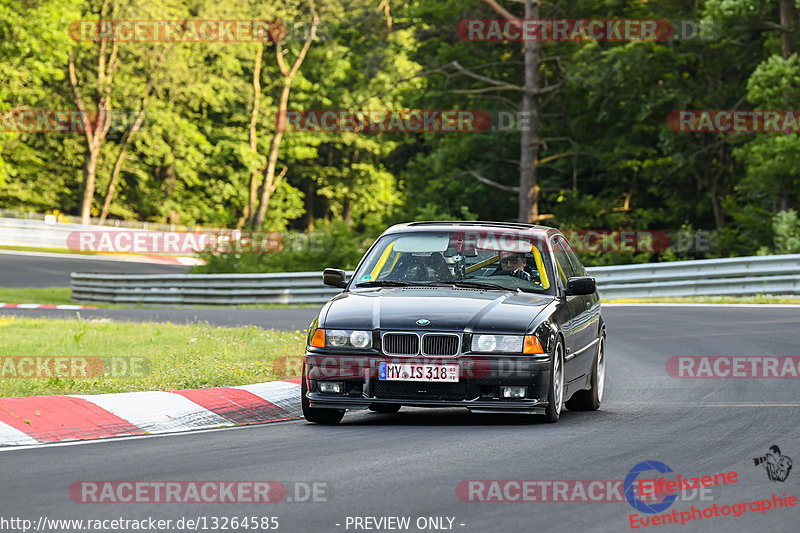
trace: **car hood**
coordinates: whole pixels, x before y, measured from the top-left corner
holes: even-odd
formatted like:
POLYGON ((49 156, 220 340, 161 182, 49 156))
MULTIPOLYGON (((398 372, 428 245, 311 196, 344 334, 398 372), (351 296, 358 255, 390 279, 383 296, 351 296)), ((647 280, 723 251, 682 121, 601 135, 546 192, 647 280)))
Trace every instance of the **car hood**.
POLYGON ((331 329, 360 329, 454 331, 473 331, 507 333, 525 333, 535 318, 554 298, 550 296, 506 291, 486 291, 467 289, 435 288, 378 288, 342 293, 329 303, 320 318, 320 327, 331 329), (423 328, 415 322, 420 319, 427 319, 431 323, 423 328))

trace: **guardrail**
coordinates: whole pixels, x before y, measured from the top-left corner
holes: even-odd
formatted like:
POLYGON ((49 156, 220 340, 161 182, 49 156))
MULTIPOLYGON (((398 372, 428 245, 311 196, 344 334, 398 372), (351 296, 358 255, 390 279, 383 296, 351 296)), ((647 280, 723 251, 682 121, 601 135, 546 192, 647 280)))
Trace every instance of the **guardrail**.
MULTIPOLYGON (((179 275, 140 275, 72 273, 72 301, 85 303, 94 302, 181 305, 240 305, 270 303, 291 304, 322 304, 341 291, 322 285, 320 272, 295 273, 179 275)), ((589 273, 596 278, 601 297, 606 300, 611 299, 668 296, 741 295, 775 294, 800 295, 800 254, 793 255, 763 256, 589 268, 589 273)))
POLYGON ((765 294, 800 295, 800 253, 791 255, 759 256, 647 264, 589 268, 589 273, 595 276, 601 296, 606 299, 656 297, 667 296, 741 296, 765 294))
POLYGON ((322 272, 304 272, 298 273, 240 274, 196 274, 144 275, 71 273, 72 301, 79 302, 132 303, 179 305, 242 305, 267 303, 298 304, 323 303, 342 291, 322 285, 322 272))
MULTIPOLYGON (((83 225, 74 223, 55 221, 51 223, 36 219, 6 218, 0 218, 0 245, 7 246, 20 246, 46 248, 70 249, 68 239, 71 234, 78 232, 106 232, 112 236, 117 232, 125 232, 129 234, 134 234, 138 232, 149 233, 168 231, 176 232, 195 231, 201 231, 202 228, 188 228, 177 226, 167 226, 158 224, 138 223, 133 227, 123 221, 112 221, 115 225, 83 225)), ((212 233, 218 230, 206 230, 202 230, 212 233)), ((173 255, 193 255, 185 254, 173 253, 173 255)))

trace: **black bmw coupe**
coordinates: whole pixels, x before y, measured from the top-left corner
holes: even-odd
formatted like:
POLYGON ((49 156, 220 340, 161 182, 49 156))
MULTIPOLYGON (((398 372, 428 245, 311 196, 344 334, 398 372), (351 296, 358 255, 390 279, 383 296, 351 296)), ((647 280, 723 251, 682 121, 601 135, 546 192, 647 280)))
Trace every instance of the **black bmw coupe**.
POLYGON ((523 413, 539 415, 551 423, 559 420, 564 404, 570 410, 597 410, 603 398, 605 367, 605 328, 596 286, 565 237, 554 228, 526 224, 483 222, 413 222, 390 227, 369 249, 348 281, 345 271, 328 268, 323 273, 324 284, 345 289, 325 305, 310 327, 302 374, 302 407, 307 421, 324 424, 338 424, 347 409, 369 409, 380 412, 395 412, 403 406, 426 407, 465 407, 476 413, 523 413))

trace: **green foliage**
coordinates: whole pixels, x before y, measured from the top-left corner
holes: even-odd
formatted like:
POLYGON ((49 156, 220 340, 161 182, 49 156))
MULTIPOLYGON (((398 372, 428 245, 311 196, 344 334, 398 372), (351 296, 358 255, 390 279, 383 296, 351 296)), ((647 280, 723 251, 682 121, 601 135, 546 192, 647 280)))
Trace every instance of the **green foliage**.
POLYGON ((271 253, 249 253, 243 254, 221 253, 202 253, 198 256, 207 261, 206 265, 194 267, 193 273, 242 273, 319 271, 327 267, 353 270, 379 233, 357 233, 342 222, 335 222, 314 233, 286 232, 283 236, 284 245, 282 250, 271 253))
POLYGON ((761 247, 759 250, 759 255, 779 254, 795 254, 800 253, 800 219, 796 210, 790 209, 791 210, 781 211, 775 214, 772 219, 773 241, 774 245, 771 247, 761 247))
POLYGON ((797 211, 792 210, 778 212, 773 218, 773 228, 774 234, 775 252, 781 254, 793 254, 800 253, 800 222, 797 211))

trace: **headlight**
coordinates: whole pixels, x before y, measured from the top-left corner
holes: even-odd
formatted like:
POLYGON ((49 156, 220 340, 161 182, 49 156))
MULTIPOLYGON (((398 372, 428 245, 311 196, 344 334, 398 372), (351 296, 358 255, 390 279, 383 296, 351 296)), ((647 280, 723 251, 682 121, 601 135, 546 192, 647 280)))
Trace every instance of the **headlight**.
POLYGON ((325 334, 325 347, 330 348, 345 348, 368 349, 372 347, 372 334, 370 331, 354 330, 327 330, 325 334))
POLYGON ((486 334, 473 336, 471 350, 475 352, 517 353, 522 353, 524 337, 511 335, 493 335, 486 334))
POLYGON ((353 331, 350 335, 349 339, 351 344, 356 348, 366 348, 371 347, 371 335, 366 331, 353 331))

